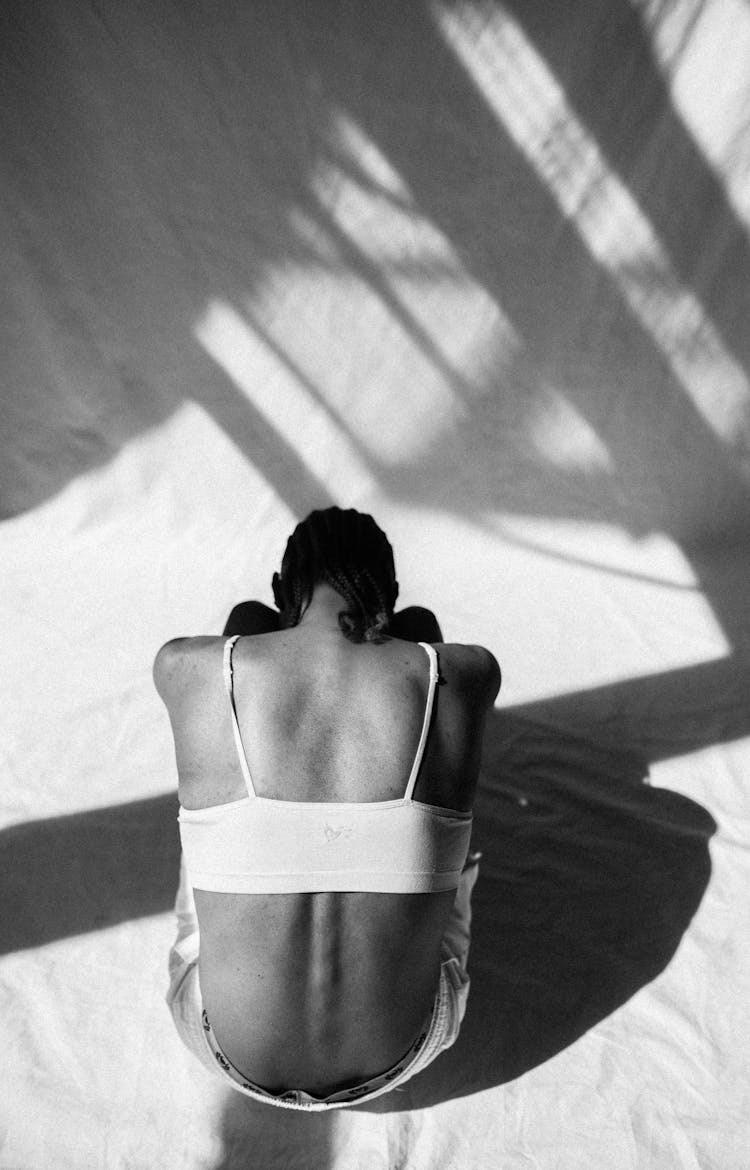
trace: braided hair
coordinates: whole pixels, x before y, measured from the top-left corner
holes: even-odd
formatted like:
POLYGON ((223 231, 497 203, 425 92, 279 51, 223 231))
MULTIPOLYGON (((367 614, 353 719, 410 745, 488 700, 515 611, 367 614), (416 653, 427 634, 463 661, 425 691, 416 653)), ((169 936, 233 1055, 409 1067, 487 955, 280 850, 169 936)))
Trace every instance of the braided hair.
POLYGON ((365 641, 379 643, 385 641, 398 592, 392 548, 387 538, 371 516, 354 510, 331 507, 324 510, 313 511, 297 526, 287 542, 280 573, 273 574, 272 585, 274 599, 281 616, 281 628, 288 628, 297 625, 309 603, 315 586, 320 583, 327 584, 340 594, 347 606, 338 615, 339 627, 349 640, 356 643, 365 641))

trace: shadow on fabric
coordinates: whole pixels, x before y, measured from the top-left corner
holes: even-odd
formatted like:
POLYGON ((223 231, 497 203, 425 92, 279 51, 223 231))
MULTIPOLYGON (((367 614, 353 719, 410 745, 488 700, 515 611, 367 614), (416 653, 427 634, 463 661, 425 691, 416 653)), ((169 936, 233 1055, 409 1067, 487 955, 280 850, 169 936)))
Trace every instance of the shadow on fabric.
POLYGON ((484 853, 474 898, 471 961, 472 991, 461 1035, 453 1049, 397 1094, 372 1102, 377 1113, 425 1108, 442 1100, 472 1094, 516 1078, 559 1053, 626 1002, 667 967, 701 901, 711 873, 708 843, 717 825, 699 804, 674 792, 648 786, 646 760, 630 749, 604 746, 513 713, 495 712, 488 734, 485 773, 476 804, 476 844, 484 853))
POLYGON ((176 794, 11 826, 0 833, 0 888, 3 892, 3 909, 0 930, 0 954, 33 947, 170 909, 174 903, 180 856, 177 816, 178 807, 176 794))
POLYGON ((217 1163, 216 1170, 244 1170, 248 1167, 280 1166, 288 1170, 307 1170, 311 1167, 323 1168, 335 1164, 333 1152, 333 1131, 336 1111, 309 1114, 282 1109, 249 1099, 231 1090, 227 1090, 227 1099, 223 1109, 220 1125, 223 1143, 222 1160, 217 1163))

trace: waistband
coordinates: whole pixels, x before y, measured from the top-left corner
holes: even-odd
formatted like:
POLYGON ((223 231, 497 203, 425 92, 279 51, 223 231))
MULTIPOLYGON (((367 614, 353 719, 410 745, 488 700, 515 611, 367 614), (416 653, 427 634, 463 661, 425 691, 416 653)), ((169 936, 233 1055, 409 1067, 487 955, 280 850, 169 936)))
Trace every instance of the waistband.
POLYGON ((394 1066, 362 1083, 319 1098, 300 1089, 291 1089, 275 1094, 248 1080, 232 1063, 220 1047, 209 1021, 206 1010, 202 1009, 202 1024, 209 1050, 221 1068, 239 1087, 251 1095, 272 1103, 289 1107, 307 1108, 326 1105, 354 1103, 371 1095, 388 1085, 405 1071, 423 1048, 429 1034, 435 1011, 434 1001, 416 1039, 394 1066))

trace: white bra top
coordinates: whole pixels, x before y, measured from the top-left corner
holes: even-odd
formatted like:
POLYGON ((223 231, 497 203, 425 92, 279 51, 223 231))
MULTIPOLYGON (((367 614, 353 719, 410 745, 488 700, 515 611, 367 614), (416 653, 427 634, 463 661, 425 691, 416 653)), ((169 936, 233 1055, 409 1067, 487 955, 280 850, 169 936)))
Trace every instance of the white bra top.
POLYGON ((239 800, 193 811, 180 807, 179 819, 183 854, 192 885, 202 890, 231 893, 275 893, 333 891, 363 891, 409 893, 434 892, 456 888, 468 853, 473 814, 414 801, 412 797, 427 743, 438 676, 437 652, 428 643, 420 643, 429 658, 430 676, 426 707, 418 746, 403 798, 361 803, 298 802, 260 796, 255 793, 237 719, 234 695, 232 656, 238 635, 226 641, 224 652, 224 675, 237 753, 248 793, 239 800))

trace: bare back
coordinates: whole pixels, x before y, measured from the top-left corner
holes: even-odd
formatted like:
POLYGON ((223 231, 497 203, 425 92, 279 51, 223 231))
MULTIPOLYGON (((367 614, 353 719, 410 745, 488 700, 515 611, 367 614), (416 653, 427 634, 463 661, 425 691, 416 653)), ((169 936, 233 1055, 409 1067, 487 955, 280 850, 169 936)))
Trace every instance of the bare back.
MULTIPOLYGON (((339 893, 229 894, 195 890, 201 934, 200 977, 204 1003, 223 1049, 248 1078, 273 1091, 295 1085, 322 1094, 346 1082, 365 1079, 395 1062, 417 1034, 435 992, 442 938, 455 891, 430 894, 339 893)), ((420 646, 394 639, 380 645, 352 644, 342 634, 299 628, 241 639, 235 647, 234 672, 237 716, 256 794, 281 800, 335 802, 383 801, 403 797, 424 717, 428 677, 427 657, 420 646)), ((244 798, 246 789, 232 734, 229 705, 222 681, 223 638, 198 638, 167 644, 154 672, 173 724, 181 803, 187 808, 202 808, 244 798)), ((492 669, 477 647, 438 646, 442 678, 414 800, 457 810, 470 810, 479 768, 485 716, 497 690, 492 669)))

